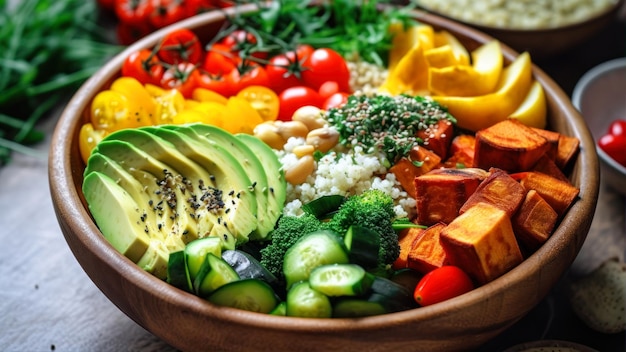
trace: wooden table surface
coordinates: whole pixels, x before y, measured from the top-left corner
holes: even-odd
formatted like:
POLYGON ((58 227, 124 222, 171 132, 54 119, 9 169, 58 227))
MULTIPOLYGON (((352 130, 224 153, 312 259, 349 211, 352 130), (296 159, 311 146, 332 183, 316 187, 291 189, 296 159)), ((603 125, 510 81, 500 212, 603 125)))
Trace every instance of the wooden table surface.
MULTIPOLYGON (((0 351, 169 351, 173 349, 131 320, 113 305, 89 279, 71 253, 58 226, 49 195, 47 172, 47 160, 48 140, 37 147, 41 154, 41 159, 17 154, 9 165, 0 168, 0 351)), ((541 303, 515 326, 484 346, 480 351, 497 351, 520 343, 542 339, 566 340, 583 344, 601 351, 626 351, 626 334, 603 335, 590 330, 573 314, 563 292, 564 288, 572 278, 589 272, 610 256, 616 256, 624 260, 626 250, 625 198, 602 185, 596 213, 587 240, 569 272, 541 303)), ((616 22, 597 36, 579 47, 556 58, 535 63, 552 76, 570 96, 574 85, 583 74, 596 65, 613 58, 626 56, 626 20, 616 22)), ((43 121, 41 128, 50 135, 61 110, 43 121)))

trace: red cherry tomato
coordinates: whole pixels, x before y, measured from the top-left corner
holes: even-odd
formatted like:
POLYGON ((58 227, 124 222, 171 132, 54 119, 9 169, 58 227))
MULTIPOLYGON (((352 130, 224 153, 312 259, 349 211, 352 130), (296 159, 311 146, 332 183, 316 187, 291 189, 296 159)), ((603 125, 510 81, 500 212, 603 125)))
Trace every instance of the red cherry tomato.
POLYGON ((207 52, 204 61, 202 65, 202 69, 207 72, 216 75, 228 75, 235 69, 241 60, 236 53, 232 52, 228 46, 219 43, 211 46, 211 47, 207 52))
POLYGON ((133 25, 140 25, 147 22, 154 10, 152 0, 115 0, 114 5, 114 11, 120 22, 133 25))
POLYGON ((287 54, 275 55, 270 59, 268 64, 265 67, 270 83, 270 88, 279 94, 286 89, 295 86, 302 85, 302 81, 296 75, 296 73, 291 71, 296 64, 289 58, 287 54))
POLYGON ((234 94, 249 86, 262 86, 269 87, 270 82, 267 73, 263 67, 255 64, 247 64, 242 67, 238 69, 232 70, 228 77, 232 83, 235 91, 234 94))
POLYGON ((116 29, 116 33, 118 42, 123 45, 129 45, 149 34, 153 31, 153 27, 147 22, 143 22, 136 24, 131 24, 124 22, 118 22, 116 29))
POLYGON ((322 107, 323 110, 328 110, 332 108, 337 108, 345 104, 348 100, 349 94, 340 92, 338 92, 333 94, 324 100, 322 107))
POLYGON ((202 44, 196 34, 189 29, 181 28, 168 32, 164 37, 160 44, 157 54, 162 61, 168 64, 174 64, 188 62, 195 64, 198 64, 202 58, 203 52, 202 44))
POLYGON ((280 105, 278 119, 280 120, 287 121, 291 120, 294 112, 302 106, 311 105, 321 108, 324 101, 317 91, 305 86, 297 86, 285 89, 279 96, 280 105))
POLYGON ((235 88, 232 82, 228 76, 218 75, 214 75, 201 71, 196 78, 196 83, 198 87, 204 88, 215 92, 227 97, 234 95, 236 92, 235 88))
POLYGON ((319 94, 325 99, 329 98, 331 96, 336 93, 340 92, 338 83, 334 81, 327 81, 322 84, 318 90, 319 94))
POLYGON ((414 292, 414 298, 419 305, 424 306, 431 305, 460 295, 464 293, 468 292, 474 288, 474 284, 467 274, 463 270, 456 266, 449 265, 437 268, 426 274, 418 283, 414 292))
POLYGON ((159 85, 165 68, 163 67, 154 53, 150 50, 146 49, 142 49, 130 54, 123 63, 121 71, 123 76, 133 77, 143 84, 150 84, 159 85))
POLYGON ((196 66, 190 63, 179 63, 168 68, 164 73, 161 80, 161 87, 165 89, 176 89, 180 91, 185 98, 191 98, 193 91, 198 85, 198 77, 200 74, 196 66))
POLYGON ((214 4, 212 0, 186 0, 185 5, 186 17, 190 17, 206 12, 216 9, 217 5, 214 4))
POLYGON ((626 167, 626 135, 619 135, 607 134, 598 139, 598 145, 601 149, 618 163, 626 167))
POLYGON ((610 125, 608 131, 608 133, 613 135, 616 136, 626 136, 626 120, 621 120, 617 119, 619 120, 614 120, 610 125))
POLYGON ((184 4, 184 1, 180 0, 151 0, 153 4, 153 10, 149 17, 149 21, 154 27, 158 29, 174 23, 186 18, 187 14, 184 4))
POLYGON ((306 85, 318 91, 322 84, 328 81, 336 81, 339 87, 339 91, 346 92, 350 92, 349 79, 350 81, 350 73, 347 65, 343 57, 334 50, 326 48, 321 48, 315 50, 309 57, 305 59, 303 63, 304 69, 302 73, 302 78, 306 85))

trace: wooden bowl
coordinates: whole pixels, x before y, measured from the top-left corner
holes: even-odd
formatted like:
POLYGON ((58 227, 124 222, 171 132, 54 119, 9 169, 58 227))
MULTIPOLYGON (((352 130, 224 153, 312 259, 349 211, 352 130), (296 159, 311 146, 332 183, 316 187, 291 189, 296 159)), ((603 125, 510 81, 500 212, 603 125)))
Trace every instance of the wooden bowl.
MULTIPOLYGON (((583 43, 597 34, 614 20, 615 20, 620 9, 624 4, 626 0, 618 0, 604 11, 581 22, 574 23, 552 28, 530 29, 518 29, 490 26, 475 22, 467 22, 457 19, 453 19, 472 27, 493 37, 508 45, 515 50, 521 52, 528 51, 534 60, 545 59, 550 58, 563 53, 579 44, 583 43)), ((443 13, 432 12, 445 16, 443 13)))
MULTIPOLYGON (((218 12, 211 12, 187 20, 155 33, 136 43, 110 61, 80 88, 65 109, 54 132, 49 161, 49 182, 54 208, 64 236, 75 257, 93 282, 117 307, 140 325, 176 348, 187 351, 203 350, 264 351, 300 350, 383 351, 397 350, 444 351, 467 349, 481 345, 511 326, 540 302, 570 266, 585 240, 595 210, 599 184, 599 168, 594 142, 583 120, 559 86, 537 67, 533 68, 534 77, 544 86, 547 96, 550 128, 581 140, 581 149, 570 175, 573 184, 580 188, 580 196, 558 226, 550 239, 524 262, 503 276, 462 296, 427 307, 385 315, 356 319, 312 319, 274 316, 215 306, 200 298, 182 291, 145 272, 114 249, 102 236, 90 215, 81 192, 82 174, 85 166, 79 154, 78 137, 80 126, 86 121, 91 99, 118 76, 124 57, 137 49, 151 47, 170 29, 184 27, 191 28, 205 40, 215 33, 225 16, 218 12)), ((446 29, 471 49, 492 39, 486 35, 447 19, 422 12, 414 12, 417 19, 438 29, 446 29)), ((515 58, 516 52, 507 47, 502 47, 507 63, 515 58)))

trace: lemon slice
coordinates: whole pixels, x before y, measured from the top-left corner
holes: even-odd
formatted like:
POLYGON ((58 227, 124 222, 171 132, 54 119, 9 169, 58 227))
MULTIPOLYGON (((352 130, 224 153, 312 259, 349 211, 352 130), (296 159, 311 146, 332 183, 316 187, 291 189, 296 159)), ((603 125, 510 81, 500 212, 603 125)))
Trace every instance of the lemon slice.
POLYGON ((529 91, 524 100, 516 110, 508 117, 514 118, 529 126, 543 129, 546 127, 547 111, 545 93, 541 84, 537 81, 533 81, 529 91))

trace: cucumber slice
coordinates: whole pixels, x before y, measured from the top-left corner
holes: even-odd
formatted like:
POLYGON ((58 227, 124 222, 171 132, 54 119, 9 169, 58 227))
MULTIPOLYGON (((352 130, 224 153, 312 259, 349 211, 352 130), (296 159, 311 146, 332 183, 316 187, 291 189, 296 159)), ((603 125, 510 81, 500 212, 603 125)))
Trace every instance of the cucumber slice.
POLYGON ((300 281, 307 280, 312 270, 319 266, 327 264, 344 264, 349 262, 348 254, 344 244, 337 234, 331 231, 325 230, 320 230, 305 235, 301 238, 288 249, 284 256, 283 271, 286 280, 287 288, 300 281))
POLYGON ((328 318, 332 317, 332 307, 329 297, 311 287, 308 281, 301 281, 293 285, 294 286, 287 292, 286 311, 287 316, 318 318, 328 318))
POLYGON ((254 312, 265 313, 270 313, 277 307, 279 300, 270 286, 262 280, 254 279, 242 279, 224 285, 219 288, 212 294, 208 297, 208 301, 217 305, 231 307, 254 312))
POLYGON ((364 293, 369 290, 374 280, 374 276, 366 272, 361 266, 354 264, 331 264, 317 267, 311 271, 309 278, 310 287, 328 296, 356 296, 364 293))
POLYGON ((389 311, 398 311, 416 308, 417 304, 413 298, 412 291, 402 285, 392 281, 392 280, 381 277, 375 277, 374 281, 372 282, 370 300, 371 300, 379 296, 379 301, 385 304, 389 311))
POLYGON ((333 306, 333 317, 338 318, 350 318, 371 316, 389 313, 385 305, 378 301, 371 301, 366 299, 352 298, 346 298, 337 301, 333 306))
POLYGON ((278 284, 278 279, 255 258, 252 255, 240 250, 225 250, 221 256, 237 273, 241 279, 251 278, 263 280, 275 288, 278 284))
POLYGON ((194 292, 201 297, 207 297, 217 289, 226 284, 240 279, 236 272, 227 262, 211 253, 207 253, 206 259, 202 265, 198 274, 194 281, 193 280, 194 292))
POLYGON ((356 225, 350 226, 344 237, 344 242, 349 251, 350 262, 360 265, 367 269, 374 268, 378 265, 378 260, 380 244, 380 234, 374 230, 356 225))
POLYGON ((192 282, 197 276, 203 263, 205 262, 207 254, 211 253, 218 257, 221 256, 222 248, 222 239, 214 236, 209 236, 192 241, 187 244, 184 249, 185 257, 185 261, 190 278, 192 282))
POLYGON ((270 313, 271 315, 284 316, 288 315, 287 314, 286 310, 287 308, 286 302, 285 301, 281 301, 270 313))
POLYGON ((307 213, 311 214, 315 216, 319 219, 326 219, 332 217, 333 214, 337 212, 341 205, 346 201, 346 197, 341 195, 325 195, 327 196, 322 196, 307 203, 302 206, 302 210, 307 213))
POLYGON ((184 290, 188 292, 192 292, 192 282, 189 275, 185 262, 185 255, 183 250, 170 253, 168 262, 167 273, 167 277, 166 281, 170 284, 174 286, 184 290))

